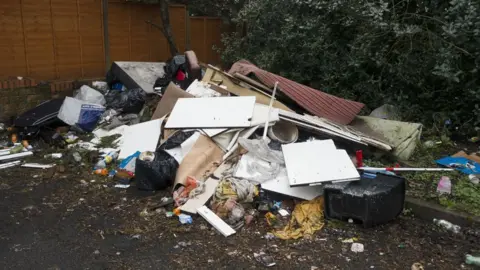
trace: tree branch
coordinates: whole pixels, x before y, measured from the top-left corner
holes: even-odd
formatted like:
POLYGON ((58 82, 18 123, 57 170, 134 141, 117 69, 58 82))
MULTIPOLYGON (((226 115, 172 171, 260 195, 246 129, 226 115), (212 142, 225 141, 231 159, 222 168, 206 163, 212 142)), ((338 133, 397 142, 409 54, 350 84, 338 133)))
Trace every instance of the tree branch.
POLYGON ((165 35, 165 32, 162 26, 159 25, 150 21, 151 20, 146 20, 145 22, 153 26, 162 32, 163 35, 165 35))

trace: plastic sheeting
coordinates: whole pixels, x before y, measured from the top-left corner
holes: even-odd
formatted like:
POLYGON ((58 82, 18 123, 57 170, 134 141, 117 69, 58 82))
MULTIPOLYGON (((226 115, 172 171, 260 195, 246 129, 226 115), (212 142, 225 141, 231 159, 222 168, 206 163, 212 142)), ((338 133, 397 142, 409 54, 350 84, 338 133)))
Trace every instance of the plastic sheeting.
POLYGON ((105 105, 106 101, 103 94, 96 90, 86 85, 83 85, 75 96, 76 99, 82 100, 87 102, 90 103, 102 105, 102 106, 105 105))

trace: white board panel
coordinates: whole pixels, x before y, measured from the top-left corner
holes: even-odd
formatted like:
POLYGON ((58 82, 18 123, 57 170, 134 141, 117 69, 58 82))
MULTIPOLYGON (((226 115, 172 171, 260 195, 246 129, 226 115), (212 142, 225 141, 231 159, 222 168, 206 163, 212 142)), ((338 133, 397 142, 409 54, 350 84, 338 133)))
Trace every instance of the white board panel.
POLYGON ((296 186, 316 184, 325 182, 340 181, 351 181, 360 179, 359 174, 347 153, 345 150, 332 150, 331 143, 321 143, 325 141, 312 141, 310 142, 298 143, 282 145, 282 149, 284 156, 290 186, 296 186))
POLYGON ((289 181, 285 167, 284 169, 283 167, 275 179, 266 181, 261 184, 261 188, 265 190, 277 193, 296 198, 307 200, 311 200, 323 194, 323 188, 321 185, 317 186, 306 186, 290 187, 289 181))
POLYGON ((162 118, 130 126, 124 130, 122 138, 122 142, 118 159, 123 159, 131 155, 137 151, 143 152, 146 151, 155 151, 158 143, 161 131, 162 118))
POLYGON ((180 98, 175 105, 164 128, 210 128, 243 127, 249 127, 250 125, 255 103, 255 97, 249 96, 244 97, 227 97, 205 98, 180 98))
POLYGON ((216 229, 226 237, 227 237, 235 233, 235 230, 234 230, 218 216, 208 208, 206 206, 202 206, 197 209, 197 213, 205 219, 216 229))

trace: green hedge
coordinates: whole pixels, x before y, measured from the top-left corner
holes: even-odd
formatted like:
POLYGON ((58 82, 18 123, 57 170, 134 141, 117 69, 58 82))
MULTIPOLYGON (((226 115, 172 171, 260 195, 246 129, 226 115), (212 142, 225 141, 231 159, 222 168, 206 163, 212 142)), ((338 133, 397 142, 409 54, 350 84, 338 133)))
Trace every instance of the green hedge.
POLYGON ((329 93, 363 102, 370 110, 387 102, 401 108, 404 120, 423 122, 427 127, 443 126, 446 120, 450 119, 454 128, 465 133, 470 132, 480 124, 479 106, 480 102, 479 68, 480 64, 480 1, 455 0, 449 1, 372 1, 360 0, 356 1, 272 0, 250 0, 240 11, 234 21, 247 29, 223 37, 224 47, 222 51, 223 60, 229 64, 243 57, 265 69, 329 93))

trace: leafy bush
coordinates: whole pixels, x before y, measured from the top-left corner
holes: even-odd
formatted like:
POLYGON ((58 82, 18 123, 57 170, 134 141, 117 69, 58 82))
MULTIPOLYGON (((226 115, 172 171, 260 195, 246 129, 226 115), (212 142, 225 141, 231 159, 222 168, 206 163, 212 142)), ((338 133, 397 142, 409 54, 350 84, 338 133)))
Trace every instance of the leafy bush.
POLYGON ((448 119, 462 131, 470 131, 480 124, 480 86, 479 82, 480 52, 480 1, 454 0, 449 2, 437 0, 348 1, 344 0, 250 0, 243 7, 233 21, 246 27, 244 34, 232 33, 223 37, 224 47, 221 55, 226 63, 231 63, 241 58, 245 58, 270 71, 333 94, 365 103, 370 110, 385 103, 393 104, 401 108, 405 120, 422 122, 428 126, 441 125, 448 119))

